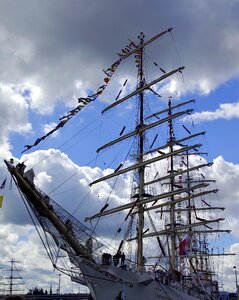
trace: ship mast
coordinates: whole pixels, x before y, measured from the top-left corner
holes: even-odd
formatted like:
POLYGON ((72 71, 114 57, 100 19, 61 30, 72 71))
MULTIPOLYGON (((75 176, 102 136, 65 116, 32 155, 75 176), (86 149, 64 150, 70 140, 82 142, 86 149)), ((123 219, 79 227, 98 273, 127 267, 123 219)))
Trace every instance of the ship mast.
MULTIPOLYGON (((172 231, 171 238, 171 256, 170 254, 171 259, 170 263, 172 270, 175 270, 176 262, 175 252, 176 248, 176 233, 174 229, 175 227, 175 206, 174 202, 175 198, 173 193, 170 198, 172 204, 170 204, 170 227, 172 231)), ((171 154, 173 151, 173 143, 175 139, 174 137, 174 133, 172 119, 169 119, 169 150, 171 154)), ((174 170, 174 159, 172 154, 170 157, 170 173, 173 174, 174 170)), ((170 177, 170 191, 173 192, 174 190, 174 177, 170 177)), ((168 114, 169 118, 172 114, 171 105, 171 98, 169 98, 168 106, 169 108, 168 114)))
MULTIPOLYGON (((144 218, 144 208, 143 204, 139 204, 138 211, 138 228, 137 251, 137 267, 139 271, 142 267, 143 263, 143 240, 144 218)), ((141 166, 138 171, 139 179, 139 203, 143 200, 144 188, 144 187, 145 166, 141 166)), ((143 91, 139 93, 139 123, 138 127, 143 129, 144 123, 144 95, 143 91)), ((140 55, 139 74, 138 81, 139 88, 142 88, 144 84, 143 79, 144 81, 143 72, 143 47, 141 47, 140 50, 140 55)), ((144 146, 144 133, 142 130, 139 134, 139 149, 138 162, 141 163, 143 162, 144 146)), ((138 36, 140 40, 140 44, 142 45, 144 41, 144 36, 142 32, 141 32, 139 36, 138 36)))

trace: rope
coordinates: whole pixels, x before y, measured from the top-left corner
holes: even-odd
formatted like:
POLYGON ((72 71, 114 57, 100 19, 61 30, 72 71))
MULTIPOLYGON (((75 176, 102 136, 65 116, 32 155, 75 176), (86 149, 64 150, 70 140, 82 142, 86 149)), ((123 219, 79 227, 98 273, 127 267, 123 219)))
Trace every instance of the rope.
MULTIPOLYGON (((116 178, 114 183, 108 196, 106 200, 105 205, 107 204, 109 200, 115 186, 119 178, 119 174, 116 178)), ((129 156, 134 143, 135 142, 132 142, 130 147, 127 153, 124 161, 126 161, 129 156)), ((97 219, 97 221, 93 229, 92 234, 94 234, 97 226, 98 226, 98 224, 100 220, 101 216, 97 219)), ((113 161, 115 160, 117 156, 116 156, 113 161)))
MULTIPOLYGON (((60 145, 60 146, 55 149, 59 150, 60 149, 70 141, 76 137, 80 133, 86 129, 98 120, 101 116, 101 115, 99 116, 91 122, 78 131, 72 136, 67 140, 60 145)), ((31 167, 34 168, 41 164, 41 163, 49 157, 52 155, 50 154, 46 156, 37 163, 36 164, 31 167)))
POLYGON ((31 213, 30 212, 28 205, 27 206, 26 201, 23 195, 23 193, 22 193, 13 176, 12 177, 16 185, 20 195, 26 208, 29 215, 36 230, 45 249, 49 258, 50 258, 51 262, 53 262, 51 258, 51 255, 50 255, 48 250, 45 245, 44 240, 43 240, 39 230, 38 229, 36 223, 33 218, 31 213))

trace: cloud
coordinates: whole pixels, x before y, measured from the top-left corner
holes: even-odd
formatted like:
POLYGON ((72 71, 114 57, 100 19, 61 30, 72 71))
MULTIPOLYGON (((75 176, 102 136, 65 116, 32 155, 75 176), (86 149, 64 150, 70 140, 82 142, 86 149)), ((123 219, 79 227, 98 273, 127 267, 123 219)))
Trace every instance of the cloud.
POLYGON ((11 150, 11 146, 8 138, 9 132, 13 132, 25 134, 31 130, 31 125, 28 121, 28 105, 24 98, 24 96, 10 84, 0 84, 0 104, 1 108, 0 113, 0 139, 1 151, 0 149, 1 154, 7 155, 9 150, 11 150))
MULTIPOLYGON (((40 288, 49 292, 51 285, 53 293, 56 293, 58 286, 58 272, 54 271, 49 259, 43 247, 35 229, 33 225, 22 226, 10 224, 1 224, 0 237, 1 235, 1 257, 0 261, 1 271, 1 276, 5 278, 10 276, 10 270, 11 266, 10 261, 12 259, 17 262, 14 265, 14 270, 18 269, 20 273, 14 271, 13 276, 16 277, 22 277, 22 279, 14 279, 14 285, 14 289, 20 289, 23 293, 27 293, 29 289, 40 288), (15 285, 15 284, 20 283, 20 285, 15 285)), ((74 287, 67 276, 62 275, 62 292, 73 292, 74 287)), ((8 283, 7 279, 1 279, 1 282, 8 283)), ((7 288, 9 291, 9 286, 5 287, 7 295, 7 288)))
MULTIPOLYGON (((229 120, 235 118, 239 118, 239 104, 238 102, 236 103, 224 103, 219 105, 219 108, 214 111, 204 111, 195 113, 190 116, 190 120, 192 116, 194 122, 196 123, 212 121, 220 119, 229 120)), ((184 118, 187 119, 189 119, 189 117, 184 118)))
MULTIPOLYGON (((106 183, 100 184, 90 189, 88 183, 103 175, 113 171, 114 170, 102 170, 98 168, 80 167, 73 163, 66 154, 60 152, 59 150, 50 149, 46 151, 37 151, 28 155, 23 155, 21 159, 27 165, 27 169, 34 167, 36 175, 35 184, 45 192, 64 208, 78 218, 84 224, 84 218, 99 212, 106 202, 110 193, 110 206, 114 206, 124 203, 124 197, 129 197, 129 180, 121 178, 118 182, 119 185, 115 192, 111 191, 113 184, 113 180, 106 183), (72 180, 66 181, 70 178, 72 180)), ((9 259, 14 255, 14 259, 20 260, 24 267, 24 276, 25 280, 31 288, 37 285, 36 282, 40 282, 39 286, 49 290, 50 285, 56 287, 58 280, 57 274, 52 274, 52 267, 34 227, 21 198, 15 185, 8 191, 9 183, 9 175, 6 187, 3 191, 4 198, 1 219, 1 228, 0 232, 1 240, 4 246, 3 255, 9 259), (31 254, 27 255, 24 254, 31 248, 31 254)), ((106 240, 118 230, 119 222, 112 226, 112 218, 108 218, 104 224, 97 225, 97 230, 106 240)), ((67 292, 72 292, 69 280, 65 278, 66 287, 63 286, 62 290, 67 292)), ((2 164, 1 169, 2 175, 7 172, 2 164)), ((90 227, 95 225, 97 221, 93 221, 91 226, 88 222, 86 225, 90 227)))
MULTIPOLYGON (((20 161, 24 161, 28 169, 33 168, 36 175, 35 182, 37 186, 54 199, 62 206, 71 213, 77 211, 76 217, 83 221, 86 216, 90 216, 99 212, 106 202, 109 202, 111 208, 125 203, 129 197, 130 191, 131 181, 128 177, 118 179, 116 185, 114 180, 110 180, 106 182, 97 184, 90 189, 89 183, 100 177, 113 172, 111 169, 102 170, 99 168, 94 168, 83 166, 78 166, 71 161, 66 154, 60 152, 59 150, 50 149, 45 151, 41 150, 30 154, 23 155, 20 161), (115 191, 111 190, 115 185, 115 191), (108 198, 110 193, 110 198, 108 198)), ((20 199, 18 192, 15 187, 13 190, 7 192, 4 201, 4 212, 2 219, 2 223, 31 224, 31 220, 27 215, 22 201, 14 201, 11 199, 20 199)), ((100 229, 102 234, 108 235, 109 231, 106 225, 100 229)), ((116 230, 113 225, 111 230, 116 230)), ((3 174, 7 172, 3 171, 3 174)))
MULTIPOLYGON (((36 175, 35 183, 62 206, 76 217, 83 222, 85 216, 90 216, 99 212, 106 202, 110 193, 109 208, 126 203, 130 195, 131 183, 128 177, 119 178, 116 186, 116 190, 112 191, 114 184, 114 180, 109 180, 89 188, 89 183, 96 179, 113 171, 109 169, 103 170, 99 168, 94 168, 82 166, 78 166, 72 162, 66 154, 60 152, 59 150, 50 149, 48 150, 40 150, 22 157, 28 168, 34 167, 36 175)), ((3 205, 1 221, 3 227, 0 232, 3 242, 9 246, 3 250, 11 255, 17 246, 16 258, 21 260, 21 257, 28 247, 32 248, 31 259, 37 262, 36 268, 38 276, 33 269, 32 275, 35 279, 42 275, 43 285, 47 282, 51 266, 47 262, 48 258, 44 254, 43 248, 36 236, 35 231, 28 216, 25 208, 21 201, 16 188, 6 193, 3 205), (47 264, 47 269, 40 267, 47 264)), ((221 189, 218 206, 225 206, 227 220, 224 226, 227 229, 232 229, 232 236, 238 236, 237 223, 237 212, 239 188, 238 189, 239 170, 239 166, 235 164, 226 162, 221 156, 214 160, 213 168, 203 169, 204 175, 217 180, 217 184, 221 189)), ((117 241, 122 239, 122 235, 127 229, 127 224, 120 219, 125 216, 120 213, 113 215, 114 223, 111 216, 105 218, 105 222, 100 221, 97 227, 97 233, 101 234, 105 240, 110 241, 110 237, 114 236, 115 241, 111 246, 117 247, 117 241), (118 228, 122 228, 122 233, 117 233, 118 228)), ((155 222, 155 226, 160 229, 165 221, 160 220, 152 215, 155 222)), ((226 281, 231 279, 230 267, 225 275, 226 281)), ((236 264, 233 258, 228 258, 228 266, 236 264)), ((28 258, 23 264, 30 268, 28 258)), ((160 169, 166 168, 161 164, 160 169)), ((227 251, 235 250, 233 247, 227 251)), ((95 221, 92 222, 94 227, 95 221)), ((228 286, 232 287, 229 282, 228 286)))
POLYGON ((239 204, 239 196, 238 198, 239 192, 238 184, 239 170, 239 165, 225 161, 222 156, 220 156, 213 160, 213 167, 211 168, 210 177, 216 179, 218 188, 220 189, 219 196, 220 194, 219 202, 226 208, 225 213, 226 221, 224 227, 231 229, 234 236, 239 237, 238 230, 237 231, 238 225, 238 219, 237 208, 239 204))
MULTIPOLYGON (((168 8, 167 4, 163 2, 151 1, 151 5, 144 6, 145 1, 122 1, 120 5, 110 4, 106 1, 96 2, 90 8, 76 1, 72 1, 70 6, 67 1, 44 1, 44 5, 35 1, 28 3, 26 11, 19 3, 5 2, 1 3, 1 55, 5 58, 0 68, 5 70, 4 76, 0 76, 0 81, 4 83, 10 79, 15 84, 21 84, 25 82, 35 82, 42 95, 31 100, 31 107, 41 113, 50 113, 57 102, 71 103, 73 94, 80 96, 80 91, 76 89, 75 82, 88 82, 88 88, 95 88, 102 79, 101 69, 108 66, 115 60, 117 52, 131 39, 136 39, 139 32, 143 29, 148 39, 159 31, 174 25, 175 30, 175 41, 180 47, 182 54, 182 60, 188 67, 185 74, 189 90, 207 93, 223 82, 237 75, 239 70, 234 61, 238 60, 237 47, 239 43, 237 28, 238 22, 235 13, 239 5, 234 1, 226 5, 223 1, 218 1, 216 7, 211 1, 202 5, 196 1, 186 1, 182 6, 180 1, 174 1, 173 7, 168 8), (143 27, 138 17, 140 11, 144 20, 150 15, 155 22, 145 21, 143 27), (116 35, 111 23, 120 28, 120 35, 116 35), (205 12, 211 11, 210 20, 210 27, 205 12), (9 21, 14 18, 14 25, 9 21), (228 22, 221 22, 222 18, 228 22), (11 18, 5 18, 10 14, 11 18), (44 105, 47 100, 48 106, 44 105)), ((173 42, 171 41, 170 51, 166 51, 162 40, 156 43, 162 48, 160 63, 169 71, 173 61, 169 57, 173 52, 173 42)), ((168 48, 170 38, 165 38, 168 48)), ((86 87, 84 83, 82 92, 85 92, 86 87)))
MULTIPOLYGON (((12 1, 2 1, 0 13, 1 20, 0 27, 0 65, 1 69, 0 80, 1 87, 9 87, 22 96, 22 105, 15 115, 18 125, 8 118, 8 114, 1 114, 1 135, 0 143, 8 151, 11 146, 8 138, 10 132, 23 133, 30 129, 30 123, 28 119, 29 112, 45 115, 53 113, 55 107, 60 105, 73 106, 77 104, 77 98, 88 94, 89 89, 93 90, 103 83, 104 74, 101 70, 111 65, 117 58, 117 53, 128 43, 128 39, 137 41, 137 34, 143 30, 147 39, 173 25, 173 40, 169 33, 146 50, 149 52, 146 58, 151 65, 145 74, 147 82, 151 80, 153 75, 161 75, 150 57, 156 57, 158 65, 168 71, 181 65, 186 65, 183 78, 177 75, 160 87, 163 95, 172 94, 179 96, 189 91, 206 94, 227 81, 238 76, 239 68, 235 62, 239 59, 237 50, 239 45, 238 19, 235 13, 238 9, 239 4, 235 1, 225 4, 223 0, 209 2, 202 4, 197 1, 186 0, 183 5, 179 0, 174 0, 174 5, 169 8, 167 2, 151 0, 149 6, 142 0, 129 2, 124 0, 119 4, 111 3, 107 1, 95 2, 90 7, 78 1, 52 1, 34 2, 25 1, 26 6, 12 1), (8 128, 3 129, 3 124, 9 124, 8 128), (206 15, 210 10, 210 21, 206 15), (120 34, 116 34, 118 27, 120 34), (141 22, 143 18, 143 27, 141 22)), ((17 109, 15 101, 10 100, 12 96, 5 92, 4 98, 9 101, 6 106, 5 101, 1 100, 1 112, 8 108, 8 112, 17 109)), ((129 68, 127 77, 131 79, 137 68, 129 68)), ((100 98, 104 101, 113 101, 117 93, 111 93, 112 97, 100 98)), ((119 83, 126 79, 119 76, 117 88, 119 83)), ((57 117, 53 116, 52 122, 56 121, 57 117)))

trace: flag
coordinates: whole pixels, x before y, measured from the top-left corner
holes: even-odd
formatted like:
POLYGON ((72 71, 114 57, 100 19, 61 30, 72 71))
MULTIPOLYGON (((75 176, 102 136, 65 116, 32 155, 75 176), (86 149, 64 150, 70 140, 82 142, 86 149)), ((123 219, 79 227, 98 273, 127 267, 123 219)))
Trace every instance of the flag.
POLYGON ((190 239, 188 235, 183 241, 182 239, 182 241, 179 245, 179 255, 186 255, 188 250, 188 247, 190 239))
POLYGON ((2 208, 3 199, 3 195, 0 195, 0 208, 2 208))
POLYGON ((6 184, 7 176, 2 183, 0 187, 0 189, 4 189, 6 184))

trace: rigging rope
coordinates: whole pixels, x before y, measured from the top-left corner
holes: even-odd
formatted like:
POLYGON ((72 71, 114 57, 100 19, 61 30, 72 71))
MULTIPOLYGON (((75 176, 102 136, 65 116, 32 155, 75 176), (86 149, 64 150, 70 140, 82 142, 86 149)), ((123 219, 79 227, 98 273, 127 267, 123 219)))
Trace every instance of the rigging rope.
MULTIPOLYGON (((55 149, 60 149, 70 141, 73 139, 82 132, 90 126, 100 119, 101 115, 98 116, 98 117, 89 123, 78 131, 68 139, 64 142, 58 147, 55 149)), ((33 166, 32 167, 32 168, 36 168, 39 165, 45 160, 51 156, 51 154, 50 154, 46 156, 38 162, 33 166)))
POLYGON ((49 258, 53 265, 52 255, 51 254, 50 256, 51 250, 49 254, 49 252, 42 237, 34 219, 31 213, 24 197, 23 194, 20 189, 15 180, 13 176, 12 177, 13 179, 17 188, 22 199, 25 207, 26 207, 28 213, 37 232, 44 247, 49 258))

